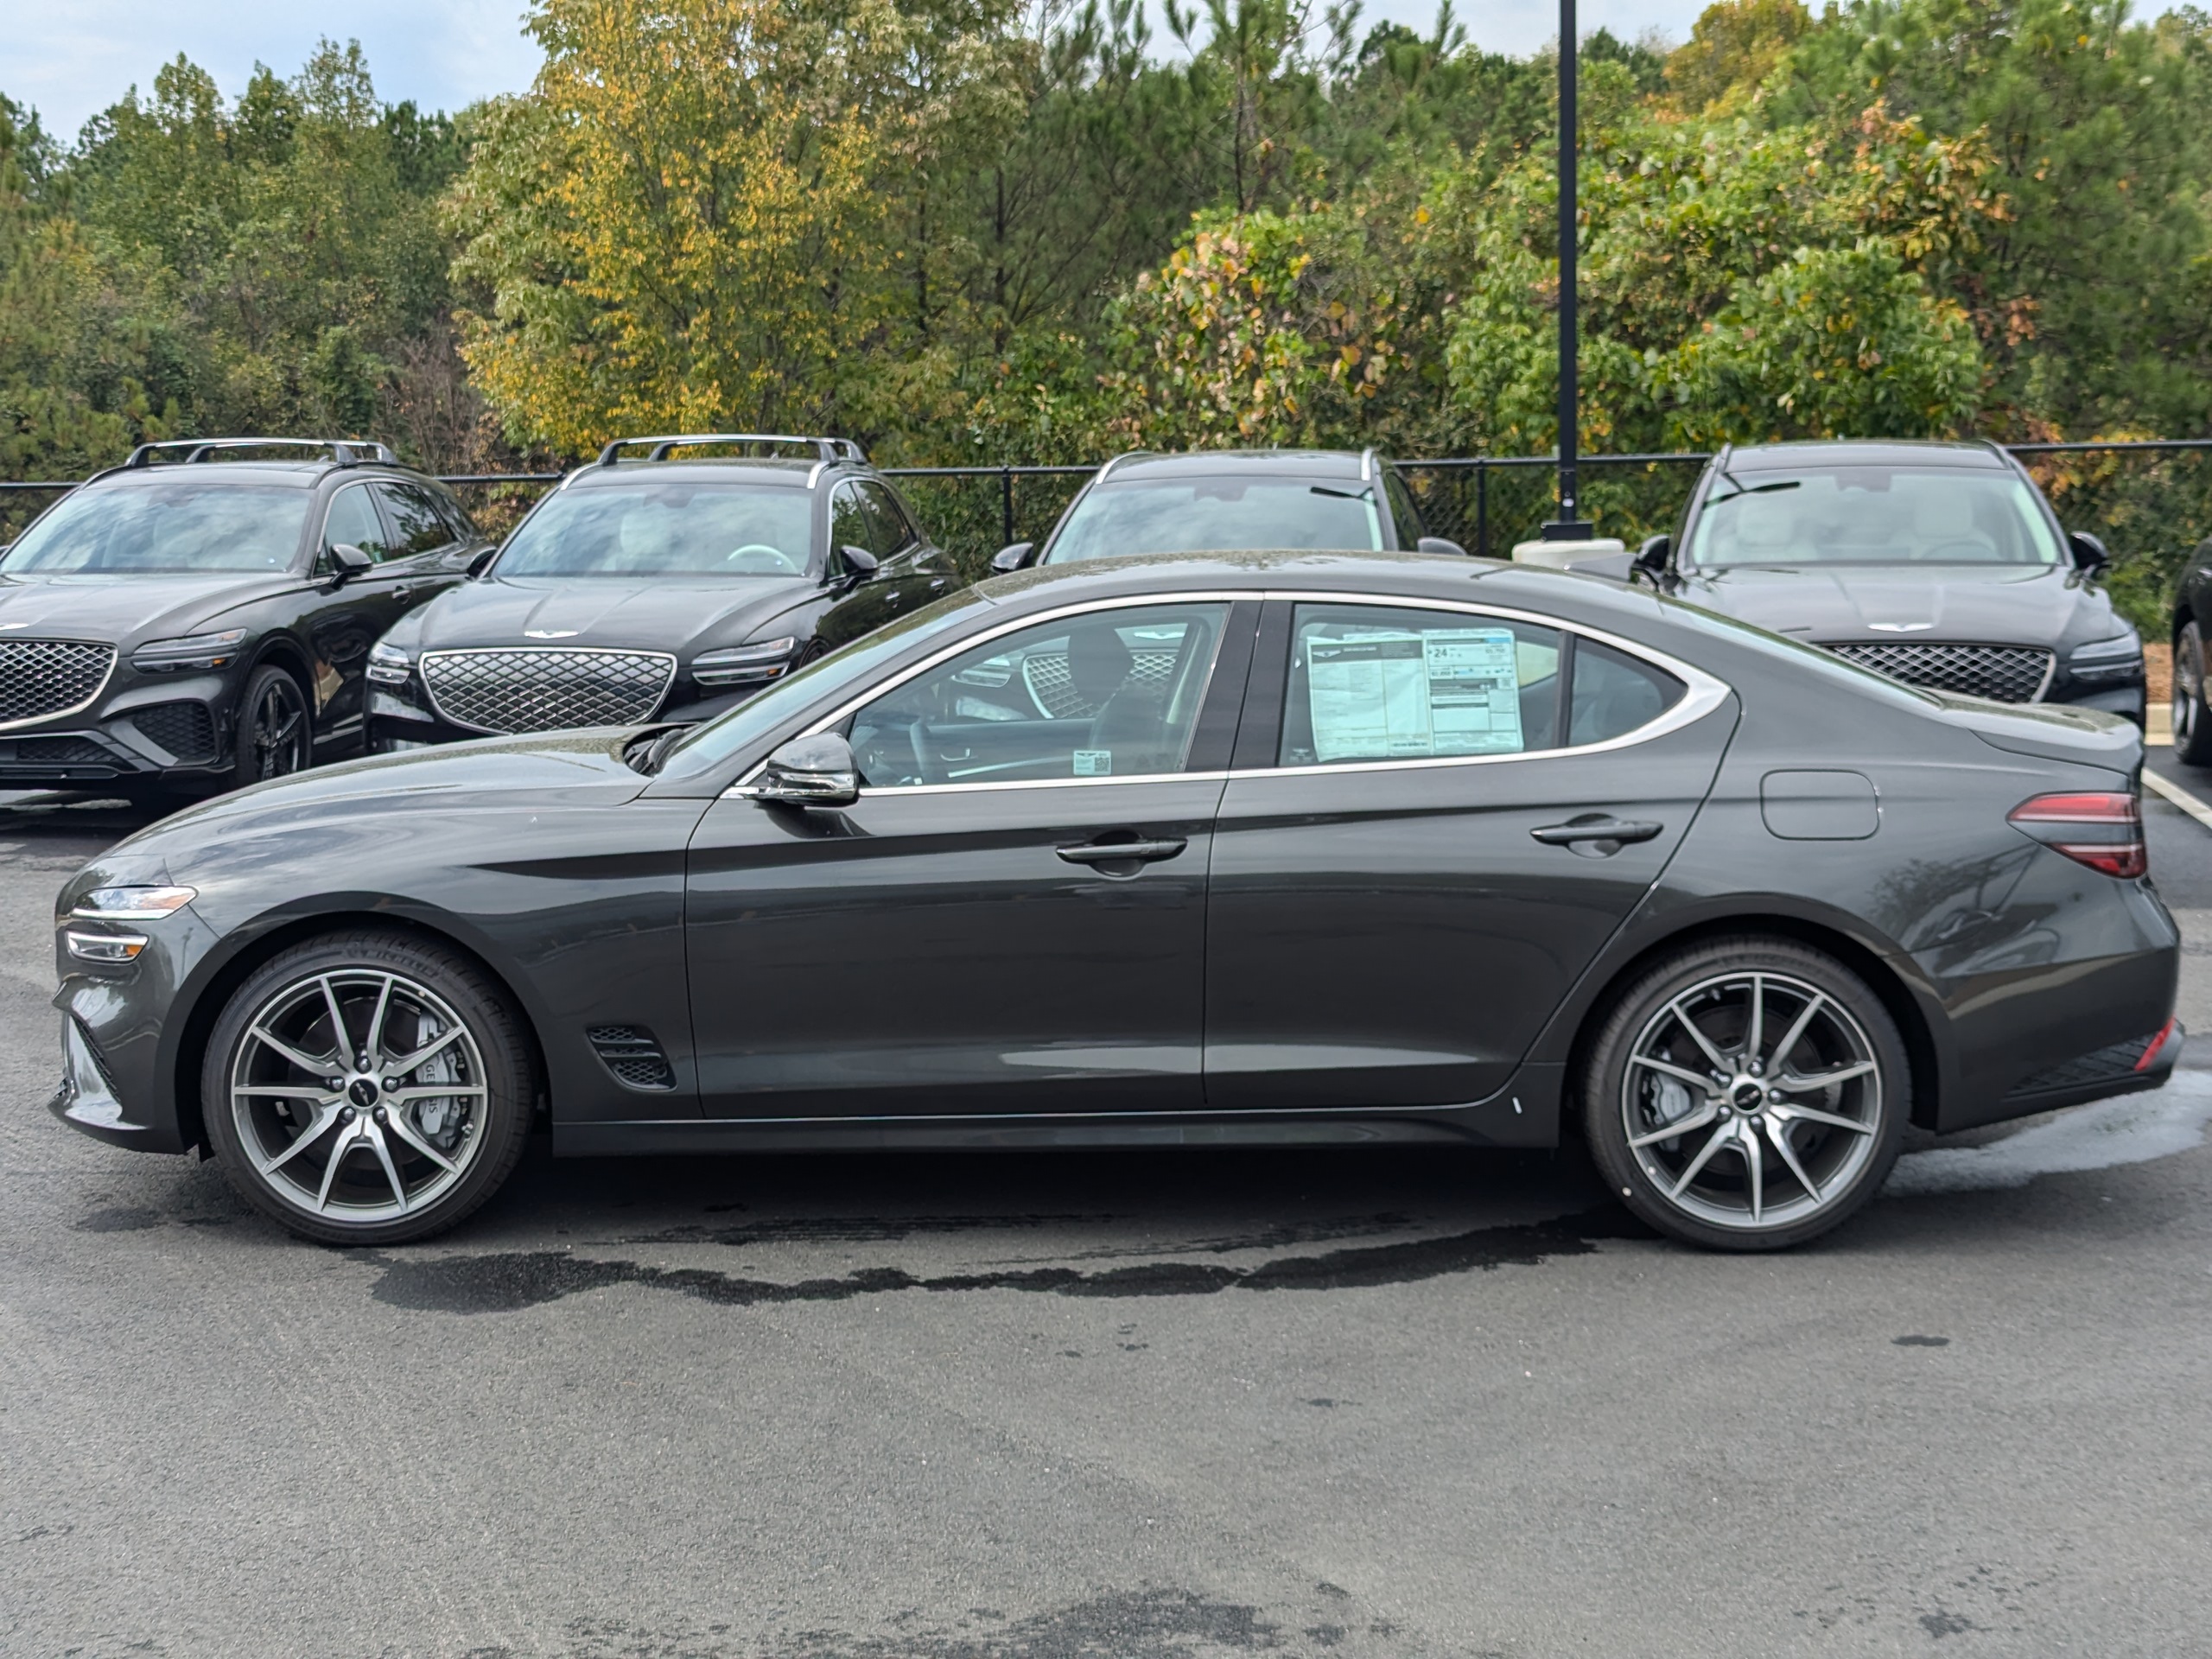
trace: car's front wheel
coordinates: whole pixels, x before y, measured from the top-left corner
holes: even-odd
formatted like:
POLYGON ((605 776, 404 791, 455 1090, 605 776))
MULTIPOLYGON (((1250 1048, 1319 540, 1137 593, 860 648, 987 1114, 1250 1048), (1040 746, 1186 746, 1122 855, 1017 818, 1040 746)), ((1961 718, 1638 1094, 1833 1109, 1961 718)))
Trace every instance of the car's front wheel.
POLYGON ((1714 1249, 1760 1251, 1802 1243, 1836 1226, 1877 1192, 1896 1160, 1911 1103, 1908 1061, 1894 1020, 1865 982, 1831 956, 1785 939, 1739 937, 1694 946, 1654 965, 1617 998, 1591 1046, 1581 1079, 1583 1125, 1594 1162, 1630 1210, 1674 1237, 1714 1249))
POLYGON ((2207 707, 2204 644, 2199 624, 2193 620, 2184 625, 2176 640, 2173 656, 2171 685, 2172 741, 2177 759, 2186 765, 2212 767, 2212 710, 2207 707))
POLYGON ((423 1238, 453 1226, 488 1198, 511 1173, 524 1146, 535 1095, 529 1047, 502 991, 474 964, 438 945, 400 934, 369 931, 330 936, 289 949, 254 972, 228 1001, 212 1034, 202 1071, 202 1109, 211 1143, 226 1176, 248 1203, 300 1236, 330 1243, 385 1244, 423 1238))
POLYGON ((263 664, 250 676, 239 703, 236 733, 233 782, 238 788, 304 770, 312 764, 312 734, 306 696, 290 673, 275 664, 263 664))

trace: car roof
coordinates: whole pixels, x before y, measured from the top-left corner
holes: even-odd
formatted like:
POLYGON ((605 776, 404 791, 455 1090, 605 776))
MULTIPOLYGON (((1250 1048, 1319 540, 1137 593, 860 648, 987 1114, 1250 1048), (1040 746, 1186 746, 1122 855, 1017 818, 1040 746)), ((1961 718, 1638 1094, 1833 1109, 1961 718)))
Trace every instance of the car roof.
POLYGON ((870 470, 849 461, 825 463, 815 458, 702 457, 676 461, 619 461, 612 464, 593 464, 570 474, 565 486, 571 489, 637 482, 640 479, 760 484, 806 488, 818 470, 825 476, 869 476, 870 470))
POLYGON ((114 467, 87 480, 88 486, 133 487, 182 480, 199 484, 226 478, 238 483, 275 484, 309 489, 334 469, 372 474, 391 474, 397 469, 355 466, 341 467, 328 460, 308 461, 245 461, 167 464, 134 468, 114 467))
POLYGON ((1167 455, 1140 454, 1117 458, 1098 479, 1101 487, 1136 480, 1231 475, 1356 478, 1364 475, 1365 458, 1361 452, 1310 449, 1227 450, 1167 455))
POLYGON ((1853 465, 1895 467, 1929 467, 2009 470, 2007 460, 1986 444, 1951 441, 1823 440, 1736 447, 1726 453, 1726 465, 1732 473, 1853 465))

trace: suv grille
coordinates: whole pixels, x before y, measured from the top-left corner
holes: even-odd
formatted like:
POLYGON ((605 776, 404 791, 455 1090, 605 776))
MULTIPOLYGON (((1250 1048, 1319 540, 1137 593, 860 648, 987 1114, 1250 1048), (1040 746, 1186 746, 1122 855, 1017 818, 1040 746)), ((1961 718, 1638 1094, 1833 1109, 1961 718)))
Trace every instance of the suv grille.
POLYGON ((207 704, 194 701, 181 701, 159 704, 133 712, 132 721, 145 736, 181 761, 213 760, 216 747, 213 720, 207 704))
POLYGON ((1853 662, 1906 683, 1932 690, 2017 703, 2035 701, 2045 685, 2054 658, 2051 651, 2024 646, 1946 644, 1862 643, 1832 644, 1827 648, 1853 662))
POLYGON ((675 1087, 674 1073, 652 1033, 645 1028, 629 1026, 601 1026, 588 1028, 586 1036, 612 1074, 623 1084, 641 1090, 666 1090, 675 1087))
MULTIPOLYGON (((1090 702, 1074 684, 1067 655, 1064 651, 1028 654, 1020 662, 1024 682, 1039 708, 1052 719, 1090 718, 1103 705, 1090 702)), ((1137 649, 1132 652, 1134 661, 1126 683, 1164 683, 1173 675, 1179 653, 1174 647, 1137 649)))
POLYGON ((56 640, 0 639, 0 727, 74 711, 89 705, 104 684, 116 658, 113 646, 56 640))
POLYGON ((430 652, 421 658, 421 673, 436 712, 453 723, 494 734, 540 732, 591 726, 637 724, 650 719, 660 705, 674 677, 677 659, 671 654, 638 652, 518 648, 430 652))
POLYGON ((96 766, 118 767, 118 758, 96 741, 83 736, 71 735, 54 737, 35 737, 19 740, 14 744, 15 758, 19 764, 73 766, 96 766))

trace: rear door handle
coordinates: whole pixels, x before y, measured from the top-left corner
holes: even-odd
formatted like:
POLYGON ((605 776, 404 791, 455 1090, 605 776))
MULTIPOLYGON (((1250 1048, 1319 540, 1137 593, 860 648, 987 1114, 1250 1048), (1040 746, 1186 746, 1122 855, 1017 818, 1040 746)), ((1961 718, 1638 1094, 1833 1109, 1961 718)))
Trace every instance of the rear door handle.
POLYGON ((1150 862, 1170 859, 1184 851, 1187 842, 1180 838, 1088 843, 1057 848, 1058 857, 1071 863, 1094 865, 1150 862))
POLYGON ((1665 826, 1658 822, 1623 820, 1605 815, 1587 815, 1561 824, 1536 828, 1529 831, 1534 839, 1548 845, 1571 846, 1578 843, 1604 842, 1627 844, 1651 840, 1662 833, 1665 826))

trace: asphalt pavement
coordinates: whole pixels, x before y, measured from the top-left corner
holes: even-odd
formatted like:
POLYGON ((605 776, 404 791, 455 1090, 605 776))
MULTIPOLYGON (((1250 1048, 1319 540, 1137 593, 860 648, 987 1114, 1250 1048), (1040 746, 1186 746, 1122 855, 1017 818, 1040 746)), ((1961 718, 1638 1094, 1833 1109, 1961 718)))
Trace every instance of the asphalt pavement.
MULTIPOLYGON (((134 821, 112 807, 0 801, 0 1655, 549 1656, 583 1659, 1221 1659, 1225 1656, 2180 1655, 2211 1652, 2212 1071, 1955 1145, 1916 1141, 1885 1198, 1819 1246, 1775 1258, 1705 1255, 1653 1240, 1605 1201, 1571 1159, 1415 1152, 876 1156, 554 1162, 537 1149, 506 1192, 454 1236, 407 1250, 345 1252, 300 1245, 244 1210, 212 1166, 112 1151, 63 1129, 43 1109, 57 1074, 48 905, 66 874, 134 821)), ((2152 872, 2190 933, 2183 1011, 2212 1059, 2212 829, 2151 800, 2152 872)), ((2155 764, 2209 801, 2212 775, 2177 770, 2155 764)))

